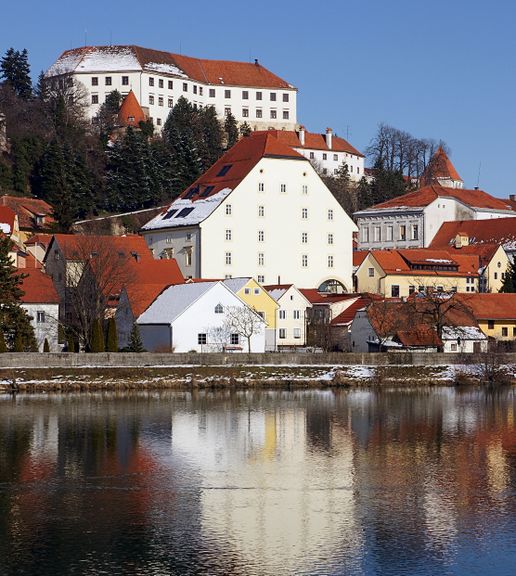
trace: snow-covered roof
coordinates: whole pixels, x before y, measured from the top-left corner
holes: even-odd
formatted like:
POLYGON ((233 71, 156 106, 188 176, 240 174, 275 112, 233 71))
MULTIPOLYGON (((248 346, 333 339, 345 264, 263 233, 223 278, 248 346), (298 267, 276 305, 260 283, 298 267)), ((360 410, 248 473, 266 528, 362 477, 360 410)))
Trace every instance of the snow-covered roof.
POLYGON ((288 288, 284 288, 278 289, 279 288, 276 289, 268 290, 268 292, 277 302, 288 290, 288 288))
POLYGON ((456 340, 458 337, 462 340, 486 340, 487 336, 484 334, 480 328, 473 326, 460 326, 454 327, 448 326, 444 326, 442 332, 442 340, 456 340))
POLYGON ((5 234, 10 234, 11 232, 11 227, 9 224, 0 222, 0 232, 4 233, 5 234))
POLYGON ((142 67, 134 51, 130 47, 124 46, 106 46, 99 49, 77 49, 66 52, 50 67, 46 73, 46 77, 75 72, 84 72, 88 73, 108 71, 128 71, 141 70, 142 67))
POLYGON ((137 321, 142 324, 170 324, 196 301, 215 286, 222 283, 216 280, 215 282, 208 282, 185 284, 171 286, 162 292, 150 306, 139 317, 137 321))
POLYGON ((194 202, 190 199, 178 198, 169 206, 168 210, 159 214, 143 226, 142 230, 149 230, 190 226, 197 225, 207 218, 233 190, 226 188, 217 193, 204 199, 199 199, 194 202), (184 208, 189 211, 183 212, 184 208))
POLYGON ((235 294, 241 290, 251 279, 250 277, 239 277, 235 278, 228 278, 223 281, 226 286, 235 294))

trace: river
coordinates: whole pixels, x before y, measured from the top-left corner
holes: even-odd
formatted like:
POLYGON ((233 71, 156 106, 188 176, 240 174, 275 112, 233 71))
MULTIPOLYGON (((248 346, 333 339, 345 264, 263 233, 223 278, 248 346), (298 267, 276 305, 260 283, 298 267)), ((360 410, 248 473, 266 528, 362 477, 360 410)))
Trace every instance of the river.
POLYGON ((393 575, 513 576, 516 572, 516 394, 511 388, 492 391, 447 388, 403 389, 396 390, 280 391, 222 391, 0 396, 0 574, 5 575, 268 575, 393 575))

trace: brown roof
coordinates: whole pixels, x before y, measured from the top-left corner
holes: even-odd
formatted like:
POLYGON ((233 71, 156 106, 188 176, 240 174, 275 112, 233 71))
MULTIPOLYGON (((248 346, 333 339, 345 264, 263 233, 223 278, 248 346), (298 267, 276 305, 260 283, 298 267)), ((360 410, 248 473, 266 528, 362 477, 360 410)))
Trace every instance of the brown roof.
POLYGON ((170 285, 162 282, 154 284, 150 283, 144 284, 131 284, 125 287, 131 309, 134 317, 136 318, 140 316, 161 293, 164 290, 170 285))
POLYGON ((334 318, 332 319, 330 324, 334 326, 339 325, 349 325, 353 320, 355 316, 357 311, 368 306, 375 297, 371 295, 365 295, 357 297, 359 298, 349 306, 342 312, 334 318))
POLYGON ((360 266, 367 256, 369 252, 366 250, 354 250, 352 254, 353 256, 353 266, 357 267, 360 266))
POLYGON ((421 184, 428 185, 438 182, 439 179, 449 179, 451 180, 462 181, 462 180, 446 153, 440 145, 439 147, 426 168, 421 177, 421 184))
POLYGON ((31 245, 40 244, 46 248, 49 244, 52 238, 52 234, 39 233, 31 236, 25 241, 25 245, 31 245))
POLYGON ((55 222, 52 216, 53 210, 52 206, 43 200, 35 198, 20 197, 5 195, 0 197, 0 205, 7 206, 14 210, 18 216, 19 226, 21 230, 32 230, 42 228, 37 226, 35 216, 45 216, 45 227, 49 226, 55 222))
POLYGON ((63 253, 65 258, 72 260, 81 260, 97 247, 106 247, 126 257, 137 255, 142 258, 153 259, 152 255, 143 237, 136 235, 119 236, 99 235, 92 235, 54 234, 51 242, 56 242, 63 253))
POLYGON ((332 148, 328 147, 327 134, 312 133, 305 130, 305 142, 302 146, 299 136, 299 131, 273 130, 268 131, 274 134, 280 141, 290 146, 295 148, 312 149, 333 152, 347 152, 358 156, 363 157, 364 155, 343 138, 333 135, 332 140, 332 148))
POLYGON ((471 207, 491 210, 506 211, 513 211, 512 206, 502 199, 496 198, 481 190, 457 189, 434 184, 426 186, 417 190, 375 205, 367 210, 386 209, 413 208, 424 208, 440 197, 451 197, 471 207))
POLYGON ((9 226, 9 234, 13 234, 15 226, 16 212, 12 209, 6 206, 0 206, 0 224, 5 224, 9 226))
POLYGON ((516 243, 516 217, 508 217, 502 218, 478 220, 463 220, 443 223, 432 241, 430 246, 433 248, 447 247, 453 244, 458 233, 468 235, 470 244, 491 243, 507 245, 516 243))
POLYGON ((347 293, 343 294, 339 294, 320 292, 316 289, 300 289, 300 291, 310 303, 315 304, 330 304, 341 301, 350 299, 357 298, 357 294, 347 293))
POLYGON ((131 90, 124 99, 118 113, 118 119, 121 126, 138 126, 140 122, 145 122, 146 117, 133 91, 131 90))
POLYGON ((24 294, 21 298, 22 303, 39 303, 43 304, 48 303, 59 303, 59 297, 54 285, 51 277, 37 269, 29 269, 25 268, 20 271, 24 274, 28 274, 23 280, 21 288, 24 292, 24 294))
POLYGON ((457 296, 472 310, 473 314, 477 320, 486 320, 490 319, 509 320, 516 321, 516 293, 474 293, 472 294, 458 294, 457 296))

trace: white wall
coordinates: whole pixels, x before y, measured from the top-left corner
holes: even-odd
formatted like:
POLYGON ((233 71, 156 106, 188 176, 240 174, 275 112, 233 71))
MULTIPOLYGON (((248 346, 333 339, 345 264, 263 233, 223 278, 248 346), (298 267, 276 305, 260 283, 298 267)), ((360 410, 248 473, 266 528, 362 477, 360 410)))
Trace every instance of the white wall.
POLYGON ((309 163, 301 160, 263 158, 258 163, 237 187, 201 225, 201 275, 205 278, 223 278, 227 276, 251 276, 263 284, 291 283, 301 287, 317 287, 326 280, 335 278, 352 291, 352 234, 356 227, 309 163), (226 229, 231 229, 231 240, 225 240, 226 229), (225 253, 231 253, 231 264, 226 264, 225 253), (264 231, 264 242, 258 240, 258 231, 264 231), (302 211, 305 207, 308 211, 308 218, 302 218, 302 211), (264 206, 264 217, 259 216, 259 206, 264 206), (302 242, 302 233, 309 235, 307 243, 302 242), (328 256, 333 256, 333 267, 328 266, 328 256), (287 189, 284 193, 280 191, 280 184, 286 184, 287 189), (328 209, 333 210, 333 220, 328 219, 328 209), (328 234, 333 234, 333 244, 328 244, 328 234), (259 253, 264 255, 264 265, 259 263, 259 253), (264 183, 264 192, 258 191, 260 181, 264 183), (231 215, 226 214, 226 205, 231 205, 231 215), (302 256, 307 255, 307 266, 303 266, 302 256), (302 192, 306 184, 308 193, 302 192))
POLYGON ((280 307, 276 312, 276 344, 279 346, 302 346, 306 345, 306 308, 312 306, 295 287, 291 286, 278 300, 280 307), (280 331, 282 328, 285 332, 285 338, 280 338, 280 331), (295 329, 299 331, 300 337, 295 339, 294 334, 295 329), (299 312, 299 319, 295 319, 294 315, 295 311, 299 312), (281 312, 285 313, 285 319, 281 318, 281 312))
POLYGON ((48 341, 51 352, 56 352, 61 350, 58 340, 58 326, 59 304, 37 304, 23 303, 22 306, 31 317, 31 321, 39 351, 42 353, 45 337, 48 341), (45 322, 40 322, 37 321, 39 311, 45 313, 45 322))
POLYGON ((364 157, 346 152, 330 150, 319 150, 304 148, 294 148, 301 154, 313 162, 322 169, 323 173, 333 177, 345 162, 348 166, 350 181, 359 182, 364 175, 364 157), (326 154, 326 159, 323 158, 326 154))

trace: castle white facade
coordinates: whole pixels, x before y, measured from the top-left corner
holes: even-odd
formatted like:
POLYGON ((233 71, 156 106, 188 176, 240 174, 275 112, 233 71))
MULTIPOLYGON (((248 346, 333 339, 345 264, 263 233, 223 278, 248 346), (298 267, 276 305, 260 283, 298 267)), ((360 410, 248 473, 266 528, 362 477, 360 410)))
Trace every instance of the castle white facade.
POLYGON ((196 107, 214 106, 220 119, 230 112, 240 124, 246 122, 255 130, 274 128, 293 130, 297 121, 297 89, 265 68, 256 61, 252 63, 201 59, 133 46, 99 46, 78 48, 65 51, 46 72, 46 78, 72 77, 85 87, 88 104, 87 112, 90 119, 94 117, 110 92, 117 90, 125 97, 131 89, 159 132, 163 126, 171 109, 182 95, 196 107))

